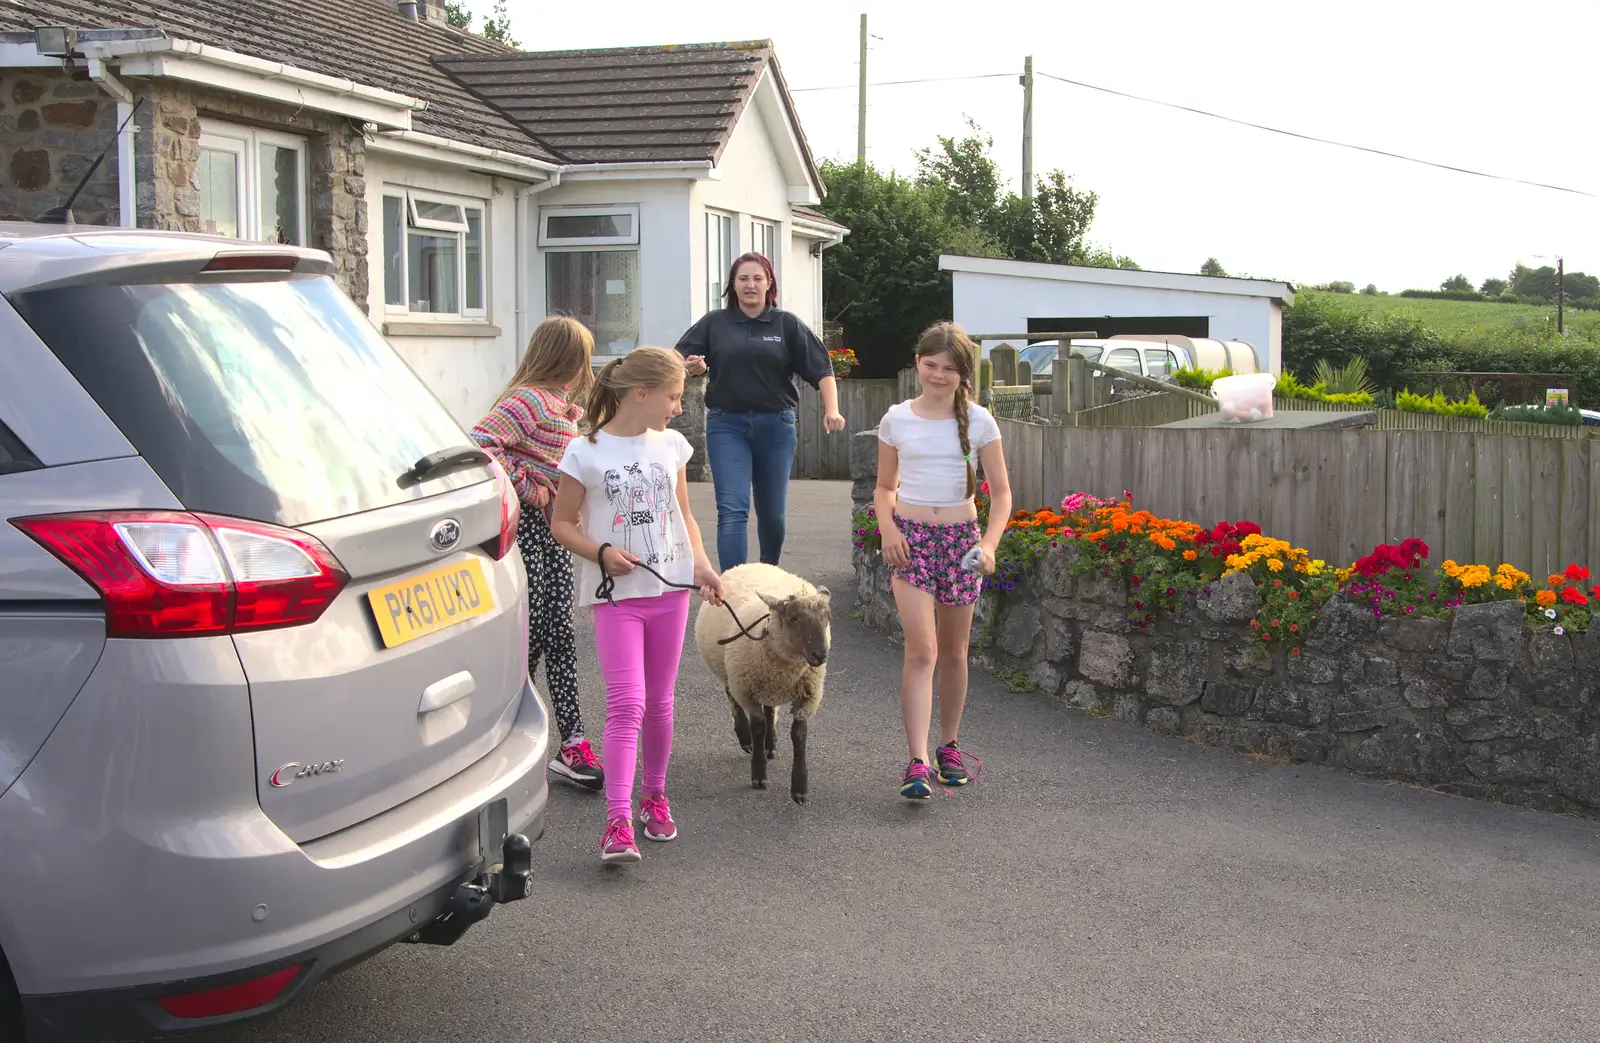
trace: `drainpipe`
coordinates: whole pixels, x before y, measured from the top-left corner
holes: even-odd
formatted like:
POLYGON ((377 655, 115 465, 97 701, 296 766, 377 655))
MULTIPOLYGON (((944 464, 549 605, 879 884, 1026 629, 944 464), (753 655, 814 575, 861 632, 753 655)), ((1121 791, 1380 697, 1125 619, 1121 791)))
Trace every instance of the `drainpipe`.
POLYGON ((88 76, 109 95, 117 100, 117 126, 121 129, 118 136, 118 161, 119 223, 121 227, 132 228, 137 226, 135 172, 135 134, 139 128, 128 122, 133 108, 134 96, 131 90, 112 75, 103 58, 94 56, 91 48, 85 48, 88 76))
MULTIPOLYGON (((527 249, 525 242, 526 229, 529 225, 528 213, 532 206, 532 197, 559 185, 561 180, 561 170, 550 171, 547 181, 515 190, 515 219, 514 274, 515 280, 515 328, 512 365, 510 372, 514 372, 532 330, 529 316, 528 281, 531 265, 526 263, 527 249)), ((537 221, 534 225, 536 238, 537 221)))

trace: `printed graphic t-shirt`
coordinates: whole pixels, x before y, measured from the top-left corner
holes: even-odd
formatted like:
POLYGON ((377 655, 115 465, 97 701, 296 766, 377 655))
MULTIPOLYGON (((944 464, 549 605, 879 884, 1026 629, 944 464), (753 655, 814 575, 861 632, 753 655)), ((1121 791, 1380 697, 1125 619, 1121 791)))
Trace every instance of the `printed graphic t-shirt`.
MULTIPOLYGON (((680 433, 671 429, 622 438, 601 430, 592 444, 585 435, 570 442, 560 464, 560 471, 582 482, 587 493, 580 523, 588 538, 628 551, 673 583, 692 583, 694 563, 686 526, 677 502, 677 477, 692 455, 692 447, 680 433)), ((616 578, 613 600, 654 597, 671 590, 641 567, 628 576, 616 578)), ((581 605, 592 605, 602 600, 594 596, 603 576, 596 561, 592 558, 583 563, 578 592, 581 605)))

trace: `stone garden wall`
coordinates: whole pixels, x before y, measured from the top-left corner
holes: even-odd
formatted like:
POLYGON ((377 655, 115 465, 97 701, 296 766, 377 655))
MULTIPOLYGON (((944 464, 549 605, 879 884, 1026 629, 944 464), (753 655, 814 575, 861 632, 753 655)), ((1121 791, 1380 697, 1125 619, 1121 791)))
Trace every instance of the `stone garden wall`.
MULTIPOLYGON (((1187 610, 1141 631, 1128 622, 1126 590, 1095 575, 1072 577, 1066 547, 1051 552, 1017 590, 984 597, 973 633, 973 660, 1011 681, 1089 712, 1200 742, 1412 782, 1456 794, 1600 818, 1600 634, 1558 636, 1527 629, 1521 603, 1504 602, 1458 607, 1453 619, 1373 618, 1370 611, 1334 597, 1296 655, 1268 650, 1246 626, 1260 605, 1251 582, 1240 574, 1226 577, 1187 610)), ((859 610, 869 625, 899 637, 887 568, 876 551, 858 550, 855 559, 859 610)))

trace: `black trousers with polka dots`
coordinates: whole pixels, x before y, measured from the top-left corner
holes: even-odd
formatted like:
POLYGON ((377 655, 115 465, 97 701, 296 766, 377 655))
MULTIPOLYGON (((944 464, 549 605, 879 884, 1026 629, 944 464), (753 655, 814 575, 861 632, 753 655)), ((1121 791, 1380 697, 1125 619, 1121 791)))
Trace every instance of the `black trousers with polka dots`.
POLYGON ((541 509, 524 504, 518 530, 518 543, 526 569, 529 589, 529 636, 528 671, 532 679, 542 658, 545 664, 546 691, 555 712, 563 743, 583 730, 578 695, 576 651, 572 611, 574 596, 574 580, 569 552, 556 541, 541 509))

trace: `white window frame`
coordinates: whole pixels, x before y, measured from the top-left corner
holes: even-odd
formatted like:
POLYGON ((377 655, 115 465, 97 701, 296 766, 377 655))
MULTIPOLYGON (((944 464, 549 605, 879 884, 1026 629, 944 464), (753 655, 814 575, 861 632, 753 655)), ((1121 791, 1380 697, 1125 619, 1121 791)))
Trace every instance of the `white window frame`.
POLYGON ((485 321, 489 313, 492 259, 489 200, 413 188, 398 184, 383 184, 377 220, 379 227, 379 279, 387 280, 386 258, 390 245, 385 238, 389 233, 384 213, 382 199, 399 199, 404 226, 400 234, 408 240, 401 244, 399 278, 404 300, 401 304, 389 302, 386 282, 382 287, 385 314, 422 322, 485 321), (463 304, 459 312, 427 312, 411 310, 409 269, 410 255, 408 239, 412 230, 428 234, 453 233, 459 236, 458 293, 463 304), (466 306, 467 282, 466 274, 468 221, 467 213, 470 209, 479 213, 481 304, 473 309, 466 306), (417 217, 417 201, 458 206, 461 211, 461 221, 453 222, 417 217))
POLYGON ((260 178, 260 147, 267 144, 296 154, 298 213, 298 226, 295 230, 299 245, 310 245, 308 238, 310 195, 308 187, 308 144, 305 138, 274 131, 203 120, 199 145, 202 149, 229 152, 235 156, 238 191, 237 196, 239 239, 262 241, 262 200, 260 178))
POLYGON ((713 311, 726 305, 722 292, 726 287, 722 285, 727 276, 735 257, 739 256, 737 236, 737 217, 732 214, 707 207, 705 211, 705 240, 707 304, 708 310, 713 311), (720 232, 720 245, 725 252, 725 256, 714 259, 713 244, 716 232, 720 232))
POLYGON ((780 222, 753 217, 750 221, 750 251, 762 253, 772 264, 775 278, 781 286, 784 266, 782 255, 784 251, 780 245, 783 226, 780 222), (762 243, 762 231, 766 231, 767 244, 762 243), (762 249, 765 244, 769 249, 762 249))
POLYGON ((640 243, 639 226, 639 208, 636 204, 610 206, 560 207, 546 207, 540 209, 539 242, 540 247, 558 248, 579 248, 636 246, 640 243), (615 216, 625 215, 630 217, 631 234, 619 236, 564 237, 550 235, 548 221, 553 217, 615 216))

